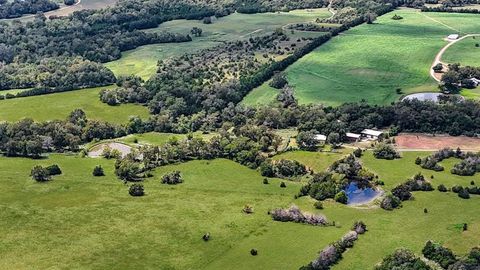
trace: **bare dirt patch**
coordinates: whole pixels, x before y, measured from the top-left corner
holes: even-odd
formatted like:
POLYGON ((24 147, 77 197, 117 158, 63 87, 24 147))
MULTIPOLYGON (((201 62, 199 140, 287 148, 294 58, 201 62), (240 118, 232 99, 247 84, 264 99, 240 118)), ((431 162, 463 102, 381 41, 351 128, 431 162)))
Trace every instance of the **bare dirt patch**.
POLYGON ((442 149, 447 147, 454 148, 458 147, 464 150, 480 151, 480 138, 475 138, 471 137, 461 136, 456 137, 447 135, 434 135, 436 136, 425 134, 406 134, 403 133, 396 137, 395 136, 396 145, 399 150, 437 150, 442 149))
POLYGON ((132 147, 129 146, 125 144, 116 142, 110 142, 108 143, 104 143, 93 146, 89 151, 88 154, 89 157, 101 157, 104 149, 108 146, 113 150, 117 150, 121 153, 122 157, 124 157, 132 151, 132 147))

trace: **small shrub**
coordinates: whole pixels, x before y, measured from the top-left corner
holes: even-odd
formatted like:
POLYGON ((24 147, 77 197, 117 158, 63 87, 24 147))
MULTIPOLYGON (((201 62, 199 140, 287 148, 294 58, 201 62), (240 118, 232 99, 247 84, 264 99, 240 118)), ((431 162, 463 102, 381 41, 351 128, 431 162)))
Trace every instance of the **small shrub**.
POLYGON ((400 155, 391 144, 380 143, 374 148, 373 153, 374 157, 378 159, 383 159, 392 160, 398 158, 400 158, 400 155))
POLYGON ((103 168, 99 165, 97 165, 93 170, 92 175, 97 177, 102 176, 106 175, 104 173, 104 172, 103 168))
POLYGON ((470 195, 467 189, 463 188, 458 192, 458 196, 463 199, 470 199, 470 195))
POLYGON ((247 214, 251 214, 255 212, 254 211, 253 207, 249 205, 245 205, 242 211, 247 214))
POLYGON ((475 185, 475 182, 472 180, 470 183, 470 185, 475 185))
POLYGON ((452 187, 452 192, 457 193, 459 193, 462 189, 463 191, 463 187, 456 185, 452 187))
POLYGON ((323 208, 323 203, 321 201, 317 201, 314 203, 314 207, 317 209, 323 209, 324 207, 323 208))
POLYGON ((173 171, 173 172, 166 174, 162 176, 162 184, 174 185, 178 184, 183 183, 183 180, 179 171, 173 171))
POLYGON ((263 180, 263 184, 269 184, 269 182, 267 178, 264 178, 263 180))
POLYGON ((348 198, 345 192, 345 191, 341 190, 343 191, 341 191, 335 195, 335 201, 343 204, 347 204, 348 200, 348 198))
POLYGON ((446 185, 441 184, 436 188, 441 192, 446 192, 449 190, 444 186, 446 185))
POLYGON ((129 194, 132 196, 143 196, 144 194, 144 186, 141 184, 134 184, 130 186, 129 190, 129 194))
POLYGON ((397 197, 392 195, 392 194, 388 194, 390 195, 385 196, 380 205, 381 207, 382 208, 386 210, 392 210, 401 206, 401 200, 397 197))
POLYGON ((420 165, 422 160, 420 157, 417 157, 415 160, 415 164, 418 165, 420 165))
POLYGON ((48 170, 39 165, 33 167, 30 174, 33 179, 38 182, 45 182, 50 180, 51 178, 50 174, 49 174, 48 170))
POLYGON ((352 227, 352 231, 354 231, 358 234, 363 234, 367 231, 367 227, 365 223, 362 221, 355 221, 353 226, 352 227))
POLYGON ((207 233, 203 235, 202 238, 205 242, 209 241, 210 237, 210 235, 211 234, 207 233))
POLYGON ((424 208, 424 213, 427 214, 428 213, 428 209, 426 208, 424 208))
POLYGON ((252 249, 251 248, 250 253, 252 256, 257 256, 258 255, 258 251, 256 249, 252 249))
POLYGON ((356 149, 355 149, 353 153, 355 157, 359 158, 361 157, 363 153, 362 149, 358 148, 356 149))
POLYGON ((57 164, 53 164, 53 165, 48 166, 45 168, 48 172, 48 174, 52 176, 54 175, 58 175, 62 174, 62 172, 60 168, 57 164))
POLYGON ((463 231, 467 231, 468 230, 468 226, 467 223, 464 223, 463 225, 463 229, 462 227, 463 231))
POLYGON ((282 188, 286 188, 286 183, 285 182, 281 182, 280 187, 282 188))

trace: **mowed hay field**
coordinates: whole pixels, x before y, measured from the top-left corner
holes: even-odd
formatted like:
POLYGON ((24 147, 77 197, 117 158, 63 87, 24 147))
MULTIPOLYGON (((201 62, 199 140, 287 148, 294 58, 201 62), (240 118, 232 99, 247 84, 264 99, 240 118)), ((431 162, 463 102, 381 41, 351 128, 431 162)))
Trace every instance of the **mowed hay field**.
POLYGON ((131 104, 123 104, 119 106, 110 106, 104 103, 99 100, 99 92, 103 89, 111 87, 102 87, 85 89, 66 92, 4 100, 0 100, 0 121, 17 121, 23 118, 30 118, 36 121, 42 121, 64 119, 75 109, 83 109, 87 115, 87 119, 102 120, 113 123, 124 123, 128 121, 131 116, 138 116, 142 118, 148 118, 149 113, 147 108, 143 106, 131 104))
MULTIPOLYGON (((447 43, 442 39, 447 35, 453 33, 475 33, 480 27, 480 15, 472 14, 422 13, 415 10, 401 9, 379 17, 374 24, 365 24, 351 29, 341 34, 298 61, 287 69, 289 82, 295 89, 295 94, 300 103, 321 103, 329 105, 338 105, 344 102, 351 102, 364 100, 373 104, 387 104, 400 98, 396 92, 396 88, 401 88, 404 94, 426 91, 437 91, 437 85, 429 75, 429 69, 436 54, 447 43), (395 14, 402 16, 403 20, 396 21, 390 18, 395 14)), ((275 99, 274 95, 271 100, 275 99)))
POLYGON ((176 20, 164 23, 154 29, 145 30, 148 32, 160 32, 165 31, 184 34, 190 34, 190 30, 194 27, 198 27, 203 30, 202 37, 193 37, 193 42, 181 43, 159 44, 147 45, 122 53, 122 59, 104 64, 114 72, 116 76, 136 74, 146 80, 156 72, 157 64, 158 61, 169 57, 182 55, 186 53, 193 53, 199 50, 216 46, 223 42, 245 39, 255 36, 271 33, 278 28, 291 23, 297 23, 313 21, 317 18, 325 18, 331 15, 328 10, 324 9, 296 10, 288 12, 253 14, 247 14, 235 13, 228 16, 213 20, 213 24, 205 24, 201 21, 195 20, 176 20))
MULTIPOLYGON (((426 240, 431 239, 441 242, 461 255, 480 243, 480 217, 478 213, 479 196, 474 196, 469 200, 462 200, 452 193, 428 192, 415 192, 415 200, 404 202, 404 207, 390 212, 380 209, 358 209, 326 201, 324 210, 313 209, 313 200, 308 198, 294 199, 302 183, 286 181, 287 188, 279 188, 280 179, 271 179, 268 185, 263 184, 259 173, 228 160, 196 161, 157 168, 153 177, 145 181, 146 197, 135 197, 128 196, 128 187, 113 175, 113 161, 52 154, 48 159, 36 160, 17 158, 0 158, 0 186, 4 194, 0 198, 0 228, 4 235, 0 241, 0 268, 27 268, 32 265, 42 269, 50 268, 145 269, 296 269, 315 258, 321 249, 347 232, 354 221, 360 219, 366 221, 369 231, 358 240, 334 269, 370 269, 386 255, 401 246, 410 248, 419 254, 426 240), (317 227, 299 224, 274 222, 267 214, 268 209, 286 207, 293 203, 308 212, 325 214, 329 220, 336 222, 337 227, 317 227), (58 164, 64 173, 47 183, 35 183, 29 176, 30 169, 37 164, 47 165, 58 164), (176 186, 160 185, 161 175, 174 170, 180 170, 185 182, 176 186), (107 176, 96 178, 90 175, 95 165, 103 165, 107 176), (241 212, 245 204, 253 205, 254 214, 248 215, 241 212), (201 238, 205 232, 211 233, 211 240, 205 243, 201 238), (468 222, 469 230, 463 233, 460 225, 468 222), (257 248, 259 255, 254 257, 249 251, 257 248), (423 213, 424 208, 429 210, 428 214, 423 213)), ((414 162, 416 155, 427 156, 427 152, 403 152, 403 158, 395 161, 375 160, 368 151, 362 159, 365 166, 379 175, 385 182, 385 189, 389 190, 417 172, 422 172, 427 176, 434 175, 433 183, 435 187, 441 183, 451 186, 455 184, 467 185, 474 177, 453 176, 448 171, 457 160, 443 162, 447 172, 432 172, 420 169, 414 162)), ((308 157, 322 169, 334 159, 326 153, 307 153, 299 151, 285 154, 284 158, 303 160, 308 157)))
MULTIPOLYGON (((462 65, 476 66, 480 66, 480 26, 478 32, 479 36, 473 37, 468 37, 462 40, 457 42, 446 51, 442 57, 442 61, 446 63, 459 63, 462 65), (476 46, 478 43, 478 47, 476 46)), ((480 21, 480 14, 479 19, 480 21)))

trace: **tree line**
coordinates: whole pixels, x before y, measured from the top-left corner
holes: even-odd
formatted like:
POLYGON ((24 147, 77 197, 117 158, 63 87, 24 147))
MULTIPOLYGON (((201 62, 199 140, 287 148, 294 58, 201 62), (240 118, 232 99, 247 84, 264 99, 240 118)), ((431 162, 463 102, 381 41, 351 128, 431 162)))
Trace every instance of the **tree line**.
POLYGON ((15 0, 11 1, 5 0, 0 0, 0 19, 9 19, 16 18, 20 17, 25 14, 35 14, 39 12, 45 12, 57 9, 59 8, 59 5, 53 1, 47 0, 15 0))

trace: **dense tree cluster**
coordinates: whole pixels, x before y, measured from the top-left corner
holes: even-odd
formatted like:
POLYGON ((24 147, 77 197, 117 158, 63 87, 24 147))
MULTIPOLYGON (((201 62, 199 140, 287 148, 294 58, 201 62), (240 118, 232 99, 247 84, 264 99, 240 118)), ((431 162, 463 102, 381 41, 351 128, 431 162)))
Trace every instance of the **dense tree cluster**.
POLYGON ((397 249, 394 253, 384 258, 382 262, 375 266, 375 270, 390 270, 394 269, 403 270, 432 270, 432 268, 425 263, 421 258, 417 257, 414 253, 409 250, 405 249, 397 249))
POLYGON ((340 261, 344 252, 349 248, 353 248, 354 242, 358 239, 358 235, 362 234, 366 232, 366 226, 362 221, 357 221, 354 225, 352 230, 347 233, 340 239, 330 244, 321 251, 319 255, 316 259, 305 266, 300 267, 300 270, 327 270, 340 261))
POLYGON ((260 169, 262 176, 272 177, 287 178, 292 178, 302 176, 306 174, 307 172, 306 166, 302 164, 295 160, 288 160, 282 159, 280 160, 267 160, 261 164, 260 169))
POLYGON ((327 220, 324 216, 312 214, 303 213, 297 206, 293 205, 287 209, 275 209, 270 213, 273 219, 273 220, 283 222, 289 222, 302 223, 317 226, 325 226, 329 224, 327 220))
POLYGON ((296 9, 300 9, 319 8, 326 6, 328 3, 328 1, 322 0, 238 0, 236 5, 237 7, 237 11, 241 13, 247 13, 249 14, 254 13, 258 13, 278 11, 288 11, 296 9))
POLYGON ((466 88, 471 89, 476 87, 476 83, 472 80, 473 78, 480 79, 480 67, 462 66, 458 64, 449 64, 448 71, 444 73, 441 79, 442 83, 441 88, 444 93, 458 93, 461 88, 466 88))
POLYGON ((111 106, 116 105, 123 103, 144 103, 148 101, 151 97, 150 93, 143 85, 143 80, 139 77, 131 75, 127 77, 121 77, 117 80, 117 84, 118 88, 112 89, 105 89, 99 92, 101 101, 111 106))
POLYGON ((53 1, 47 0, 15 0, 11 1, 7 0, 0 0, 0 19, 8 19, 20 17, 25 14, 35 14, 39 12, 44 12, 54 10, 59 8, 59 5, 53 1))
POLYGON ((48 122, 37 123, 30 119, 24 119, 15 123, 8 123, 6 122, 0 123, 0 151, 8 156, 20 156, 36 158, 40 157, 42 153, 55 151, 59 152, 70 151, 77 151, 80 144, 91 141, 94 139, 108 139, 126 135, 124 128, 104 122, 92 120, 87 120, 84 112, 80 110, 73 111, 68 119, 64 121, 57 120, 48 122))
POLYGON ((51 180, 51 177, 55 175, 60 175, 62 172, 59 166, 55 164, 45 167, 43 167, 39 165, 34 166, 32 169, 30 174, 32 178, 33 179, 38 182, 45 182, 51 180))
POLYGON ((21 97, 42 94, 46 91, 55 92, 59 92, 81 88, 102 86, 114 83, 116 79, 113 73, 103 65, 77 57, 73 58, 58 57, 56 58, 48 58, 40 60, 38 63, 15 63, 4 65, 0 62, 0 90, 16 88, 30 88, 35 87, 35 89, 23 91, 16 95, 10 97, 21 97))
POLYGON ((334 199, 338 202, 346 204, 347 202, 347 198, 344 190, 349 183, 355 182, 359 188, 365 188, 375 185, 374 181, 375 175, 362 167, 358 159, 354 155, 350 155, 333 163, 326 172, 317 173, 313 175, 308 184, 304 185, 299 192, 299 196, 305 196, 307 195, 317 200, 324 200, 329 198, 334 199))
POLYGON ((438 163, 445 159, 453 158, 462 159, 459 163, 455 164, 451 170, 451 173, 464 176, 471 176, 480 171, 480 154, 472 152, 463 152, 458 147, 456 151, 448 148, 445 148, 431 155, 421 159, 417 157, 416 161, 417 165, 419 165, 423 168, 438 171, 442 171, 445 169, 438 163))

